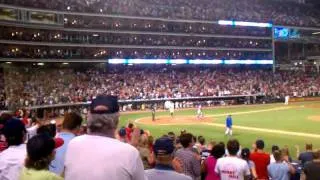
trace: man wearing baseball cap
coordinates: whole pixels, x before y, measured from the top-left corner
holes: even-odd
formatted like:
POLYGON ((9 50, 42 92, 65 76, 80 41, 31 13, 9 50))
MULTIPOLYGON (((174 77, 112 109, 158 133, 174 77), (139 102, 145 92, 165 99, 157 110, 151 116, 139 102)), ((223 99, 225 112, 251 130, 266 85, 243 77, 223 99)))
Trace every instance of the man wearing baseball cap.
POLYGON ((180 173, 175 172, 174 165, 174 158, 173 153, 175 149, 174 145, 173 140, 167 137, 164 137, 157 139, 154 145, 154 151, 156 158, 156 165, 154 169, 147 170, 145 171, 147 176, 149 180, 192 180, 192 178, 183 174, 178 174, 180 173))
POLYGON ((26 155, 26 146, 24 142, 26 138, 26 131, 25 126, 21 120, 12 118, 7 121, 4 126, 2 130, 5 137, 7 143, 9 147, 7 149, 0 153, 0 179, 3 180, 18 180, 20 172, 21 172, 24 162, 26 155))
POLYGON ((99 96, 93 100, 90 107, 90 111, 88 115, 88 134, 86 135, 76 137, 69 142, 65 158, 65 180, 87 180, 91 179, 98 180, 144 180, 146 179, 141 158, 137 149, 130 145, 119 141, 115 137, 117 127, 119 120, 119 109, 117 96, 99 96))
POLYGON ((64 142, 61 138, 53 138, 46 134, 40 134, 33 137, 28 141, 27 146, 27 157, 25 161, 25 167, 22 171, 20 176, 20 180, 56 180, 63 180, 63 178, 49 171, 49 166, 52 160, 54 159, 55 155, 55 149, 56 149, 62 146, 64 142))

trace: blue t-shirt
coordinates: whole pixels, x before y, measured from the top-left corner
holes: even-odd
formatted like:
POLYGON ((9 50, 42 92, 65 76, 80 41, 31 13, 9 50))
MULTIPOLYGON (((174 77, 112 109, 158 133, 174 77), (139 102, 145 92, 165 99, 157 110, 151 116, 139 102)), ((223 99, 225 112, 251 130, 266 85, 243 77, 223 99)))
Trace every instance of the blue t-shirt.
POLYGON ((288 180, 290 179, 289 172, 290 172, 289 165, 285 163, 270 163, 272 164, 268 165, 268 173, 272 180, 288 180))
POLYGON ((226 126, 229 128, 233 127, 232 126, 232 118, 231 117, 227 117, 226 122, 226 126))
POLYGON ((49 170, 54 173, 58 175, 60 175, 63 173, 64 169, 65 156, 67 148, 67 147, 69 143, 75 136, 74 134, 65 132, 61 132, 63 133, 59 133, 57 137, 61 138, 65 141, 64 142, 63 146, 59 147, 56 151, 55 159, 52 161, 49 167, 49 170))

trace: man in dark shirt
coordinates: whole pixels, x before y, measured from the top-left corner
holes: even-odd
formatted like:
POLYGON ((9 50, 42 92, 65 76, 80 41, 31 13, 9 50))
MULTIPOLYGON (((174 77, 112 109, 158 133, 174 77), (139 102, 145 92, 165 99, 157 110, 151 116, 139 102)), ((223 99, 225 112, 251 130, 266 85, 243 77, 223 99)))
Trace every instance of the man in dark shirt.
MULTIPOLYGON (((312 144, 306 144, 306 152, 300 153, 298 159, 299 160, 301 161, 302 166, 304 166, 306 162, 314 160, 313 159, 312 144)), ((296 150, 299 151, 299 149, 296 150)))
POLYGON ((302 176, 302 179, 305 180, 319 180, 320 178, 320 150, 317 150, 317 151, 313 153, 313 158, 315 158, 311 161, 307 162, 306 163, 304 167, 304 176, 302 176))

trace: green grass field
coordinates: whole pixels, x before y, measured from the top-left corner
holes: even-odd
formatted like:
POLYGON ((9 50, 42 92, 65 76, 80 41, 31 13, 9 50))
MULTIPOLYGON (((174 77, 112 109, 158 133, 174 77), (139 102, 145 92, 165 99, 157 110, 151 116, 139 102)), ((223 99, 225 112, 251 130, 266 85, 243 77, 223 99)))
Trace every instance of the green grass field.
MULTIPOLYGON (((214 124, 223 125, 226 117, 225 114, 229 114, 233 115, 233 124, 240 126, 260 128, 268 130, 277 130, 315 134, 320 134, 320 121, 313 121, 307 118, 313 116, 320 116, 320 102, 309 102, 305 103, 295 103, 285 107, 283 104, 270 104, 264 105, 224 107, 205 109, 204 112, 205 116, 209 116, 214 124)), ((301 150, 303 152, 305 143, 313 143, 315 148, 320 148, 320 137, 296 136, 297 135, 275 133, 241 129, 234 127, 233 132, 234 133, 233 137, 239 140, 242 146, 251 148, 253 142, 259 138, 265 140, 266 146, 266 150, 270 151, 272 145, 277 145, 281 147, 288 146, 292 157, 296 159, 295 145, 299 145, 301 150)), ((153 136, 158 137, 170 131, 172 131, 179 135, 181 130, 186 130, 197 136, 201 135, 205 137, 207 141, 222 141, 226 142, 229 138, 224 135, 224 127, 219 127, 201 124, 187 125, 147 125, 139 123, 137 125, 143 129, 147 129, 151 132, 153 136)), ((129 121, 133 122, 137 119, 145 117, 151 117, 151 112, 140 112, 142 113, 126 114, 122 114, 121 119, 120 126, 125 126, 129 121)), ((175 117, 191 116, 196 114, 196 110, 177 110, 175 113, 175 117)), ((168 112, 157 112, 157 116, 163 116, 168 115, 168 112)))

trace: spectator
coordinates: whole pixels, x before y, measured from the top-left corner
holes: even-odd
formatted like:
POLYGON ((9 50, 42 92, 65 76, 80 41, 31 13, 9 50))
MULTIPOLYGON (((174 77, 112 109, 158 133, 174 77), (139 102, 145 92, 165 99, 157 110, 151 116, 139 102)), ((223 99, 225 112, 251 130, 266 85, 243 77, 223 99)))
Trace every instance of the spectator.
POLYGON ((255 143, 256 151, 250 154, 250 161, 251 159, 254 163, 256 168, 258 179, 264 180, 268 180, 268 174, 267 167, 270 163, 270 155, 266 153, 265 153, 263 149, 264 149, 265 145, 263 140, 257 140, 255 143))
POLYGON ((193 135, 189 133, 183 133, 179 138, 180 143, 182 144, 183 148, 177 150, 175 154, 175 158, 176 157, 182 161, 183 165, 183 173, 188 176, 192 177, 193 180, 198 180, 196 179, 200 178, 201 169, 200 164, 200 158, 198 158, 198 155, 194 152, 193 151, 194 142, 193 139, 193 135))
POLYGON ((21 173, 20 180, 31 180, 29 179, 36 180, 63 180, 63 178, 49 171, 49 166, 55 155, 55 151, 54 150, 62 146, 64 141, 60 138, 58 138, 54 139, 49 136, 45 134, 39 134, 30 139, 27 144, 27 157, 25 161, 25 167, 22 171, 21 173))
POLYGON ((133 123, 129 123, 126 129, 126 135, 129 142, 131 141, 131 135, 133 131, 134 127, 134 124, 133 123))
POLYGON ((305 147, 306 151, 299 154, 299 148, 300 147, 296 146, 297 148, 298 160, 300 160, 302 164, 302 166, 304 166, 306 162, 314 160, 313 159, 312 144, 306 144, 305 147))
POLYGON ((37 130, 37 135, 40 134, 45 134, 53 138, 56 136, 56 125, 54 124, 48 124, 40 126, 37 130))
POLYGON ((302 176, 302 180, 316 180, 320 179, 320 150, 318 150, 313 153, 313 160, 305 163, 304 169, 303 170, 304 174, 302 176))
POLYGON ((290 155, 288 147, 285 147, 281 149, 281 151, 283 159, 284 159, 289 162, 291 163, 292 161, 292 159, 290 155))
POLYGON ((119 109, 117 97, 113 96, 99 96, 92 101, 90 111, 88 115, 88 134, 77 137, 71 140, 68 146, 65 158, 65 180, 88 180, 86 179, 102 180, 108 179, 113 180, 142 180, 146 179, 144 174, 143 165, 138 150, 128 144, 123 143, 115 139, 116 130, 119 120, 119 109), (94 173, 88 173, 88 170, 92 169, 94 167, 94 173))
POLYGON ((150 152, 153 152, 154 151, 153 148, 154 137, 151 135, 149 135, 148 138, 148 144, 150 152))
POLYGON ((13 117, 12 116, 11 114, 7 112, 3 112, 2 114, 1 112, 0 119, 0 153, 9 147, 8 146, 8 145, 5 138, 4 133, 3 135, 4 126, 7 122, 9 120, 13 117))
POLYGON ((270 163, 275 163, 276 161, 273 155, 273 154, 276 150, 280 150, 278 146, 277 145, 273 145, 271 149, 272 149, 272 152, 270 156, 270 163))
POLYGON ((174 132, 168 132, 168 134, 169 138, 173 140, 174 143, 176 139, 176 136, 174 132))
POLYGON ((250 180, 257 179, 257 175, 255 166, 254 162, 249 159, 250 157, 250 150, 247 148, 245 148, 241 150, 241 158, 246 161, 249 167, 250 171, 250 176, 249 178, 250 180))
POLYGON ((42 125, 41 124, 40 120, 35 120, 31 123, 31 127, 27 128, 27 133, 28 139, 30 139, 37 134, 37 132, 38 128, 42 125))
POLYGON ((118 132, 118 137, 121 142, 128 143, 127 137, 126 134, 126 129, 124 128, 120 128, 118 132))
POLYGON ((205 150, 207 149, 205 142, 205 138, 202 136, 198 136, 198 143, 196 143, 196 146, 198 150, 200 153, 205 150))
POLYGON ((173 157, 174 149, 175 149, 173 141, 169 138, 161 138, 157 139, 154 145, 154 152, 156 159, 156 165, 154 169, 146 170, 146 176, 147 176, 149 180, 191 180, 192 178, 188 176, 175 172, 175 170, 178 170, 182 168, 181 165, 178 160, 174 160, 173 157))
POLYGON ((7 149, 0 153, 0 179, 3 180, 18 180, 20 172, 21 172, 27 152, 26 151, 26 144, 25 146, 24 142, 26 139, 26 131, 25 126, 22 121, 21 121, 17 119, 9 119, 3 128, 3 132, 8 145, 7 149))
POLYGON ((148 169, 152 168, 152 166, 154 163, 154 156, 152 152, 150 149, 148 142, 148 137, 143 135, 141 135, 139 139, 139 143, 137 148, 140 154, 140 156, 142 160, 144 167, 145 170, 148 169))
POLYGON ((64 142, 63 146, 62 146, 56 150, 56 154, 55 157, 51 163, 50 167, 50 171, 56 173, 54 174, 61 175, 63 172, 64 168, 65 156, 67 148, 68 145, 71 140, 79 133, 81 125, 83 120, 81 116, 74 112, 70 112, 72 113, 66 113, 64 117, 64 119, 62 123, 62 128, 61 132, 58 133, 57 137, 58 137, 64 140, 64 142))
POLYGON ((227 149, 229 153, 228 157, 219 158, 215 167, 215 172, 219 175, 221 180, 228 180, 232 179, 241 180, 248 179, 250 175, 250 170, 248 165, 247 162, 237 157, 237 154, 240 148, 240 144, 239 144, 238 140, 233 139, 228 141, 227 145, 227 149))
POLYGON ((202 165, 202 171, 206 173, 205 180, 220 180, 220 176, 215 171, 215 169, 217 162, 218 159, 224 156, 225 152, 225 148, 224 144, 220 143, 218 144, 217 144, 212 148, 210 156, 206 159, 204 161, 202 165))
POLYGON ((278 150, 275 150, 273 154, 276 161, 275 163, 270 163, 272 164, 268 165, 268 171, 269 177, 273 180, 290 180, 290 176, 289 173, 294 174, 295 172, 295 170, 288 160, 288 158, 284 157, 282 152, 278 150))

